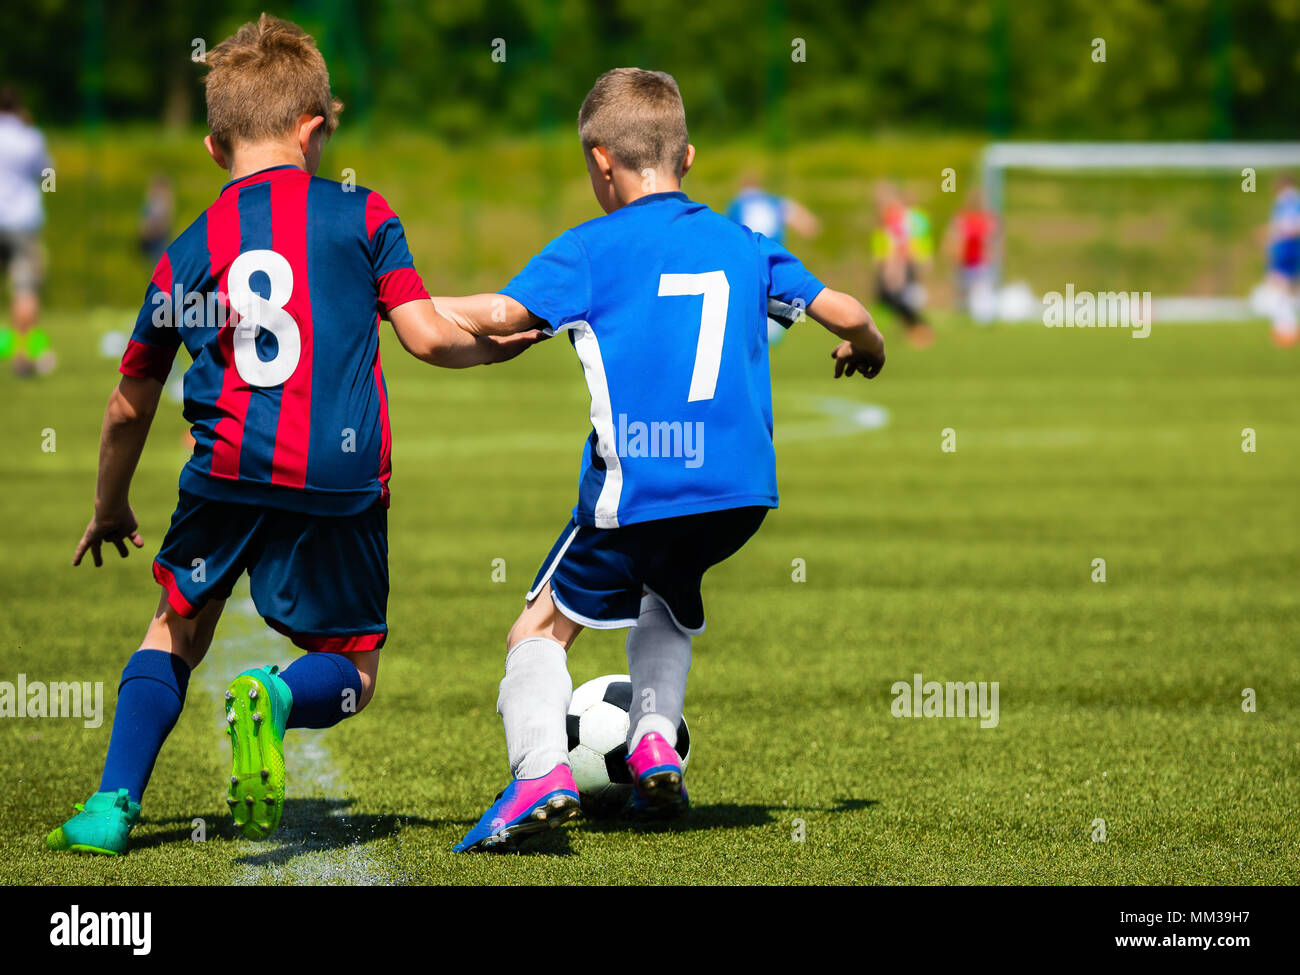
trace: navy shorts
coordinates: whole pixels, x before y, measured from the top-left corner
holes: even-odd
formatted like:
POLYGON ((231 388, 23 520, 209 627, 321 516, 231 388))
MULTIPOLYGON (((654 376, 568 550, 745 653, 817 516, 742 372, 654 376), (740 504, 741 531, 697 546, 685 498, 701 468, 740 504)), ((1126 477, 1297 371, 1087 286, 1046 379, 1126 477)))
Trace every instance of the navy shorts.
POLYGON ((165 588, 170 608, 191 619, 212 599, 227 599, 243 571, 249 574, 251 594, 258 614, 304 650, 338 652, 365 651, 381 648, 387 636, 386 611, 389 586, 388 567, 387 512, 381 500, 361 513, 347 516, 322 516, 263 506, 212 500, 181 490, 179 503, 153 567, 155 579, 165 588))
POLYGON ((585 626, 602 629, 635 626, 644 590, 655 594, 666 604, 677 627, 690 634, 702 633, 705 623, 700 588, 705 571, 736 553, 757 531, 769 509, 765 507, 745 507, 632 524, 611 529, 599 529, 570 521, 549 553, 526 598, 531 602, 549 582, 554 601, 564 615, 585 626))

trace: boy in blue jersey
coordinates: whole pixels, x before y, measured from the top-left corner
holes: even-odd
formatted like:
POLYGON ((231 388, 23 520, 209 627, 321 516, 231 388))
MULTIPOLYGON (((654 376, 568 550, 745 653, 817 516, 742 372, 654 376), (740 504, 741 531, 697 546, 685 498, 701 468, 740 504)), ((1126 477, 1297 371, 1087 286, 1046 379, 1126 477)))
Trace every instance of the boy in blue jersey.
POLYGON ((387 514, 391 449, 386 390, 379 360, 379 320, 388 318, 406 350, 433 364, 456 367, 506 360, 540 337, 536 332, 504 340, 474 337, 436 314, 413 264, 401 223, 381 195, 314 176, 337 113, 324 60, 300 28, 264 14, 207 55, 208 151, 231 178, 213 204, 164 252, 152 278, 104 418, 93 516, 74 553, 74 566, 89 552, 99 567, 106 542, 124 556, 144 544, 128 499, 130 483, 176 354, 182 344, 194 359, 185 376, 185 412, 195 440, 195 452, 181 473, 179 503, 152 570, 164 591, 142 642, 124 668, 100 788, 46 841, 50 849, 114 855, 124 852, 158 753, 181 712, 191 671, 204 659, 231 588, 246 571, 257 613, 307 653, 285 669, 255 668, 237 676, 224 696, 233 759, 226 800, 243 835, 261 840, 279 826, 285 795, 283 736, 289 727, 326 728, 363 710, 373 694, 380 650, 387 636, 387 514))
POLYGON ((1296 284, 1300 279, 1300 193, 1291 174, 1283 174, 1278 178, 1276 195, 1272 208, 1268 227, 1267 276, 1266 280, 1269 291, 1273 342, 1280 347, 1290 347, 1300 344, 1300 329, 1297 320, 1294 292, 1296 284))
MULTIPOLYGON (((784 246, 787 228, 793 229, 802 236, 812 238, 819 234, 820 226, 815 216, 798 202, 789 198, 778 197, 763 190, 756 174, 747 174, 742 181, 740 191, 728 206, 727 215, 729 219, 767 237, 777 244, 784 246)), ((768 330, 769 345, 774 346, 783 340, 792 321, 782 315, 780 306, 769 309, 768 330)))
POLYGON ((769 300, 802 309, 843 340, 833 352, 835 375, 875 376, 884 364, 883 340, 860 301, 824 286, 780 245, 690 200, 679 188, 694 159, 677 84, 668 74, 625 68, 601 75, 583 103, 578 122, 593 191, 605 214, 552 240, 499 294, 434 300, 440 313, 476 335, 509 335, 540 327, 551 333, 566 332, 581 362, 591 397, 592 431, 584 447, 578 504, 536 577, 524 609, 510 631, 499 700, 513 779, 456 850, 504 849, 520 837, 579 815, 579 799, 568 761, 566 716, 572 689, 565 656, 582 628, 630 628, 626 650, 634 701, 626 760, 635 786, 630 813, 666 816, 686 809, 687 796, 676 746, 694 635, 705 628, 700 588, 704 572, 742 548, 777 501, 766 324, 769 300))

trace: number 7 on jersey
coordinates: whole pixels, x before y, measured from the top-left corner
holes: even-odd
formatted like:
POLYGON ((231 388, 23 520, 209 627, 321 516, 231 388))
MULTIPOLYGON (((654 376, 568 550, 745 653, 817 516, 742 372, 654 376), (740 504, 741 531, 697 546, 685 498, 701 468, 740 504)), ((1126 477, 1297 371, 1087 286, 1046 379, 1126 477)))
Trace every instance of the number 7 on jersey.
POLYGON ((713 399, 721 364, 721 357, 729 299, 729 283, 723 270, 701 273, 666 273, 660 275, 658 296, 703 296, 700 329, 688 398, 688 402, 713 399))

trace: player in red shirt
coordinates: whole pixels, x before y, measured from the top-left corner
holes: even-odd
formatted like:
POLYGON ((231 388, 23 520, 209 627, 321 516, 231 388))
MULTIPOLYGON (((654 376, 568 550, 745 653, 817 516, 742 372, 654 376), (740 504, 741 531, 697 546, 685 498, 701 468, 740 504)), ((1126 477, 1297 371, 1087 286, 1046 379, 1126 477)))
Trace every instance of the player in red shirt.
POLYGON ((977 189, 971 192, 963 209, 957 213, 949 226, 946 238, 946 251, 956 265, 958 274, 957 286, 961 304, 976 321, 987 323, 995 314, 994 274, 999 227, 997 215, 987 208, 981 191, 977 189))

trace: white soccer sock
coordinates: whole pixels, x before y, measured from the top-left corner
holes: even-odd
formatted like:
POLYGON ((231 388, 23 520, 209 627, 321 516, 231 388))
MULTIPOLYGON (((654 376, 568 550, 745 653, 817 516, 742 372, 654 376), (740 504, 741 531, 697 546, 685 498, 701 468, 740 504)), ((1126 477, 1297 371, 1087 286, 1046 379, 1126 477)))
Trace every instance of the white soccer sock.
POLYGON ((646 733, 658 731, 671 745, 676 746, 677 729, 681 721, 688 674, 691 664, 691 637, 677 627, 664 603, 656 596, 647 594, 642 601, 637 625, 629 631, 626 648, 633 693, 628 748, 630 753, 646 733))
POLYGON ((513 776, 523 779, 540 777, 559 764, 568 764, 566 717, 572 693, 572 681, 567 669, 567 654, 561 645, 549 639, 535 637, 521 641, 509 650, 505 664, 505 675, 501 682, 497 708, 503 720, 509 760, 513 776))
POLYGON ((1297 331, 1297 315, 1290 288, 1284 287, 1273 287, 1272 292, 1272 324, 1275 332, 1282 335, 1294 335, 1297 331))

